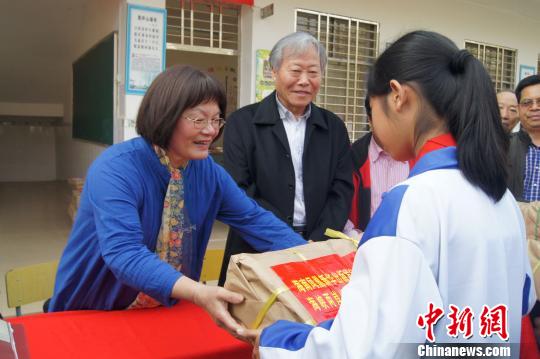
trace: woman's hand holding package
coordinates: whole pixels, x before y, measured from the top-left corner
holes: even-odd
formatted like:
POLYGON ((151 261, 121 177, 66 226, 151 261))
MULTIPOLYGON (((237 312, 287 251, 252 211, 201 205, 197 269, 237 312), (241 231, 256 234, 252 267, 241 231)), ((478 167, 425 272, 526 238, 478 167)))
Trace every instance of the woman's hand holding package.
POLYGON ((212 318, 217 325, 226 330, 238 338, 237 331, 243 327, 235 321, 227 310, 228 303, 237 304, 241 303, 244 299, 242 295, 228 290, 221 287, 209 286, 194 281, 187 277, 182 276, 176 283, 173 288, 172 297, 179 299, 186 299, 203 308, 212 318))
POLYGON ((231 316, 227 309, 227 303, 238 304, 244 300, 241 295, 221 287, 213 286, 207 286, 201 284, 201 288, 195 292, 194 303, 203 308, 208 312, 217 325, 225 329, 235 335, 241 327, 231 316))

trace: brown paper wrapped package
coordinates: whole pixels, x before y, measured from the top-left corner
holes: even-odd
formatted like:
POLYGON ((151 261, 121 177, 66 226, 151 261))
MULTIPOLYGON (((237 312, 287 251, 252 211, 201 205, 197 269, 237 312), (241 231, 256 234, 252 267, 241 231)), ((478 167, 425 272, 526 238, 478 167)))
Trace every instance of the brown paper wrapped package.
POLYGON ((263 328, 277 320, 281 319, 314 324, 313 318, 307 310, 289 290, 285 290, 285 285, 278 275, 270 267, 280 264, 294 262, 299 262, 333 254, 344 256, 356 250, 357 246, 352 241, 341 239, 332 239, 322 242, 315 242, 284 250, 255 254, 240 254, 232 256, 228 267, 227 280, 224 287, 232 291, 242 294, 245 299, 240 305, 230 305, 229 309, 232 315, 247 327, 252 328, 257 316, 270 297, 277 291, 282 290, 266 314, 259 328, 263 328))
POLYGON ((527 240, 528 253, 529 259, 533 273, 533 278, 537 296, 540 299, 540 202, 536 201, 528 203, 518 202, 525 221, 527 240))

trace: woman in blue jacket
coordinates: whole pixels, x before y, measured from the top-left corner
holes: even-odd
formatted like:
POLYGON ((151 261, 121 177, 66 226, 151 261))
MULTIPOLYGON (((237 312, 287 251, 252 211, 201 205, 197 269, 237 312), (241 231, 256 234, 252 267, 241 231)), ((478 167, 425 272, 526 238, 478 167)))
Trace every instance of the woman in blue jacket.
POLYGON ((260 207, 240 190, 228 174, 208 156, 211 143, 220 135, 224 122, 226 99, 224 92, 216 80, 200 71, 190 67, 172 67, 158 76, 148 90, 140 106, 136 126, 140 137, 112 146, 99 156, 89 168, 77 216, 68 242, 60 261, 54 293, 50 303, 50 311, 89 309, 102 309, 107 310, 172 305, 179 299, 187 299, 204 308, 218 324, 229 330, 240 328, 226 310, 227 302, 236 303, 242 301, 242 296, 224 289, 198 283, 204 255, 214 220, 219 220, 239 230, 251 244, 260 251, 281 249, 306 243, 303 239, 269 212, 260 207))

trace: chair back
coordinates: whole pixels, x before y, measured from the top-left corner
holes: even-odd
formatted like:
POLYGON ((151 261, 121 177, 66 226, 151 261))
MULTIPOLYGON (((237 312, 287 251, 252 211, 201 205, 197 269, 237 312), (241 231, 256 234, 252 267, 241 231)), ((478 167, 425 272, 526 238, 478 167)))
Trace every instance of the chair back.
POLYGON ((56 273, 58 265, 58 261, 37 264, 15 268, 8 271, 5 276, 7 300, 8 308, 16 308, 17 316, 21 316, 21 306, 27 304, 47 299, 51 297, 53 293, 56 273))
POLYGON ((205 283, 209 281, 217 281, 219 278, 224 255, 224 249, 207 249, 204 257, 202 270, 200 280, 201 282, 205 283))

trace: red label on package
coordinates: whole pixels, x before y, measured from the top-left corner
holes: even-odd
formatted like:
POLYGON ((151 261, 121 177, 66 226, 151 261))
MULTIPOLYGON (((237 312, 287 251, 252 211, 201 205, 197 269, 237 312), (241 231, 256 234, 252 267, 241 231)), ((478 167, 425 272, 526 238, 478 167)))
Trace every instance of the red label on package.
POLYGON ((341 301, 341 290, 343 286, 349 282, 351 274, 355 253, 353 252, 343 257, 336 254, 320 257, 304 261, 285 263, 271 267, 301 303, 308 311, 317 323, 334 318, 337 314, 341 301))

